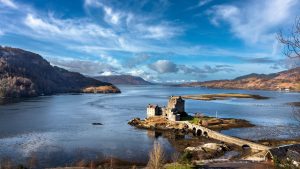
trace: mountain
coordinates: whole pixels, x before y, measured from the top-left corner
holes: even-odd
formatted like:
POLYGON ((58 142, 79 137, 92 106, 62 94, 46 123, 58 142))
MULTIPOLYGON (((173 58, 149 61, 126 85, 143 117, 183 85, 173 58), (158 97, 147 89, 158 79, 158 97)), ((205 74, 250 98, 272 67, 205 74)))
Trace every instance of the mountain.
POLYGON ((149 85, 153 84, 149 82, 144 80, 143 78, 135 76, 127 75, 112 75, 110 76, 101 76, 93 77, 96 79, 105 82, 116 84, 120 84, 135 85, 149 85))
POLYGON ((197 82, 180 84, 179 86, 203 87, 214 88, 240 89, 246 89, 269 90, 283 90, 288 89, 292 91, 300 91, 300 67, 276 73, 270 74, 251 74, 235 78, 236 79, 230 80, 218 80, 201 82, 197 82))
POLYGON ((116 93, 121 92, 118 88, 109 83, 99 81, 92 78, 85 77, 79 73, 67 71, 67 70, 54 66, 50 65, 50 63, 37 54, 17 48, 5 47, 0 46, 0 97, 29 97, 43 95, 49 95, 58 93, 79 92, 83 92, 85 88, 91 87, 110 86, 103 91, 97 90, 90 90, 86 92, 90 92, 109 93, 109 92, 116 93))

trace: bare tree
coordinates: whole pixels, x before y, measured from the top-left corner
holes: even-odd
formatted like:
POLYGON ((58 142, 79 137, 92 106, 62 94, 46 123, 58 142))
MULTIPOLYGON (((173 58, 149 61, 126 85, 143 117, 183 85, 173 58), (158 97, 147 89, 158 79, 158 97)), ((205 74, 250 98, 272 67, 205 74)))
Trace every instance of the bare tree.
POLYGON ((147 163, 147 168, 150 169, 163 169, 165 160, 164 156, 164 152, 162 147, 157 141, 156 143, 155 141, 154 146, 152 150, 149 155, 150 157, 148 164, 147 163))
POLYGON ((281 31, 277 34, 277 38, 284 46, 284 54, 290 58, 295 58, 300 59, 300 17, 297 17, 293 26, 289 34, 285 34, 281 31))
MULTIPOLYGON (((286 56, 294 60, 295 63, 300 61, 300 16, 298 17, 296 17, 295 22, 289 34, 285 36, 281 30, 277 35, 277 39, 284 45, 284 51, 283 51, 286 56)), ((293 111, 295 119, 300 122, 300 112, 299 108, 295 107, 293 107, 293 111)))

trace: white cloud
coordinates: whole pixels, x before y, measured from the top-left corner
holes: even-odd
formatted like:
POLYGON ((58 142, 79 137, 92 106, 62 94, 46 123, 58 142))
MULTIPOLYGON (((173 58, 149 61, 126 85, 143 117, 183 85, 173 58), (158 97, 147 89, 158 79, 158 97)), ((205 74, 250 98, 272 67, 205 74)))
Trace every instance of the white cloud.
POLYGON ((64 68, 70 71, 77 72, 79 72, 86 75, 95 76, 100 75, 106 72, 115 72, 119 69, 115 67, 115 66, 105 62, 93 61, 87 60, 83 60, 68 58, 56 58, 50 57, 52 58, 47 58, 47 59, 52 65, 64 68))
POLYGON ((182 30, 179 28, 178 27, 165 24, 153 25, 137 24, 136 27, 136 29, 140 32, 143 37, 151 39, 165 39, 174 37, 180 34, 181 34, 182 30))
POLYGON ((14 0, 0 0, 0 4, 2 4, 11 8, 16 9, 19 7, 16 5, 17 4, 12 1, 14 0))
POLYGON ((197 4, 192 6, 186 9, 189 10, 193 10, 206 5, 210 3, 211 2, 213 1, 211 0, 199 0, 197 4))
POLYGON ((133 76, 136 76, 141 77, 145 80, 147 81, 151 81, 155 82, 159 80, 157 79, 158 77, 156 75, 148 73, 142 69, 138 69, 134 68, 135 69, 132 69, 126 72, 129 74, 133 76))
POLYGON ((116 25, 119 24, 121 17, 122 17, 126 14, 123 13, 114 11, 113 8, 110 7, 97 0, 85 0, 84 4, 86 8, 93 7, 93 8, 98 7, 102 8, 104 13, 104 19, 107 23, 116 25))
POLYGON ((292 17, 294 8, 300 2, 296 0, 268 0, 264 1, 256 0, 252 0, 246 3, 241 6, 231 5, 217 5, 213 7, 211 11, 207 12, 212 16, 211 22, 216 25, 220 25, 220 21, 224 21, 229 23, 231 31, 235 36, 243 40, 247 43, 268 42, 275 40, 274 33, 279 30, 274 30, 276 26, 289 24, 292 17))
POLYGON ((149 68, 159 73, 174 73, 178 71, 177 65, 174 63, 168 60, 159 60, 149 65, 149 68))
POLYGON ((108 23, 117 24, 118 24, 121 16, 121 14, 113 11, 112 8, 105 6, 103 7, 105 14, 105 19, 108 23))
POLYGON ((61 30, 55 25, 48 23, 39 18, 36 17, 31 14, 28 14, 24 21, 27 26, 37 31, 43 31, 41 32, 46 31, 52 33, 61 34, 61 30))
POLYGON ((103 61, 104 60, 106 63, 110 63, 109 64, 114 66, 115 67, 120 67, 118 68, 122 67, 118 60, 113 57, 106 55, 101 54, 100 57, 103 61))
POLYGON ((1 29, 0 32, 0 36, 3 36, 5 34, 1 29))
POLYGON ((108 76, 115 75, 115 72, 109 71, 105 71, 99 75, 104 76, 108 76))
POLYGON ((200 7, 205 5, 211 2, 213 0, 199 0, 199 2, 197 6, 199 6, 200 7))
POLYGON ((97 6, 95 7, 100 6, 101 6, 101 3, 96 0, 84 0, 84 5, 87 6, 97 6))
MULTIPOLYGON (((29 13, 24 20, 24 24, 32 29, 35 33, 39 33, 41 35, 45 35, 50 33, 52 35, 52 39, 54 37, 59 39, 63 38, 76 41, 82 41, 87 42, 85 41, 89 40, 93 41, 93 39, 100 38, 106 38, 115 37, 116 35, 110 30, 102 27, 93 23, 91 23, 85 20, 64 20, 58 19, 51 15, 47 17, 41 18, 29 13)), ((44 38, 51 38, 48 36, 44 36, 44 38)))
MULTIPOLYGON (((194 64, 198 67, 189 66, 183 67, 165 59, 180 56, 185 64, 184 58, 188 58, 205 57, 228 57, 233 58, 237 56, 250 57, 258 57, 262 58, 271 54, 259 51, 253 52, 230 49, 214 46, 209 46, 182 41, 176 38, 184 33, 186 28, 190 25, 179 25, 175 23, 178 21, 168 21, 158 16, 154 13, 150 15, 143 13, 136 13, 126 8, 118 8, 105 3, 108 1, 92 0, 85 0, 86 16, 79 18, 71 18, 59 17, 53 13, 48 14, 42 11, 37 10, 26 4, 18 3, 18 10, 5 7, 4 12, 0 11, 0 23, 1 31, 7 34, 19 35, 30 39, 34 39, 37 43, 42 42, 50 46, 44 45, 42 50, 47 49, 47 54, 52 53, 64 56, 66 51, 72 51, 75 57, 81 57, 86 55, 86 59, 99 59, 99 61, 61 59, 58 61, 51 61, 73 71, 78 71, 85 74, 95 73, 102 74, 131 73, 129 74, 141 76, 146 79, 155 79, 165 72, 184 74, 188 76, 197 75, 201 75, 204 73, 221 71, 221 68, 213 66, 200 67, 201 63, 194 64), (125 54, 128 58, 129 62, 133 55, 142 54, 151 54, 151 59, 148 60, 148 56, 135 61, 131 65, 127 66, 120 64, 118 57, 125 54), (149 62, 159 59, 160 60, 152 64, 148 67, 149 62), (99 17, 99 11, 103 11, 103 16, 99 17), (104 21, 94 20, 94 16, 104 21), (152 71, 152 76, 147 72, 152 71), (92 11, 87 11, 89 7, 92 11), (93 18, 88 16, 93 14, 93 18), (62 52, 58 51, 57 46, 62 52)), ((250 38, 255 41, 254 37, 257 29, 259 37, 269 37, 269 29, 263 29, 253 23, 251 16, 255 20, 259 19, 258 14, 251 14, 250 7, 242 7, 231 5, 220 5, 215 7, 217 14, 212 14, 215 24, 219 24, 223 21, 227 22, 231 25, 231 30, 236 36, 246 40, 250 38), (243 10, 248 8, 248 13, 243 10), (251 32, 252 26, 255 31, 251 32)), ((277 19, 272 18, 265 24, 270 25, 277 25, 277 19)), ((254 13, 260 13, 255 8, 254 13)), ((276 49, 274 45, 274 53, 276 53, 276 49)), ((228 68, 222 70, 230 71, 228 68)))

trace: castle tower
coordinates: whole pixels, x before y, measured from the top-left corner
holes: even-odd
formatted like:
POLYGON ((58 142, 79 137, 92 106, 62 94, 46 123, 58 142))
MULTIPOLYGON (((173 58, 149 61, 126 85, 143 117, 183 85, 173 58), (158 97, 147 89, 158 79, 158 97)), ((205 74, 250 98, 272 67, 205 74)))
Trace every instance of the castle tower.
POLYGON ((167 108, 172 109, 177 109, 175 110, 179 113, 181 113, 185 112, 185 101, 180 97, 182 96, 177 97, 171 96, 168 102, 167 108))

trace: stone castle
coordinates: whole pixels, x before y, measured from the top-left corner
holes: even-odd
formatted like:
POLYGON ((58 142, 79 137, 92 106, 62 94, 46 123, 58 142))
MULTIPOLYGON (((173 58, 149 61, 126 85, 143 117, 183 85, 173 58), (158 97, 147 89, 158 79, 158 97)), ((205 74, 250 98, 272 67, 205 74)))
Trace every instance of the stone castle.
POLYGON ((165 117, 169 120, 174 121, 179 121, 181 116, 184 114, 185 114, 185 101, 179 96, 171 96, 166 107, 159 107, 158 105, 154 105, 150 104, 147 106, 147 118, 149 117, 158 116, 165 117))

